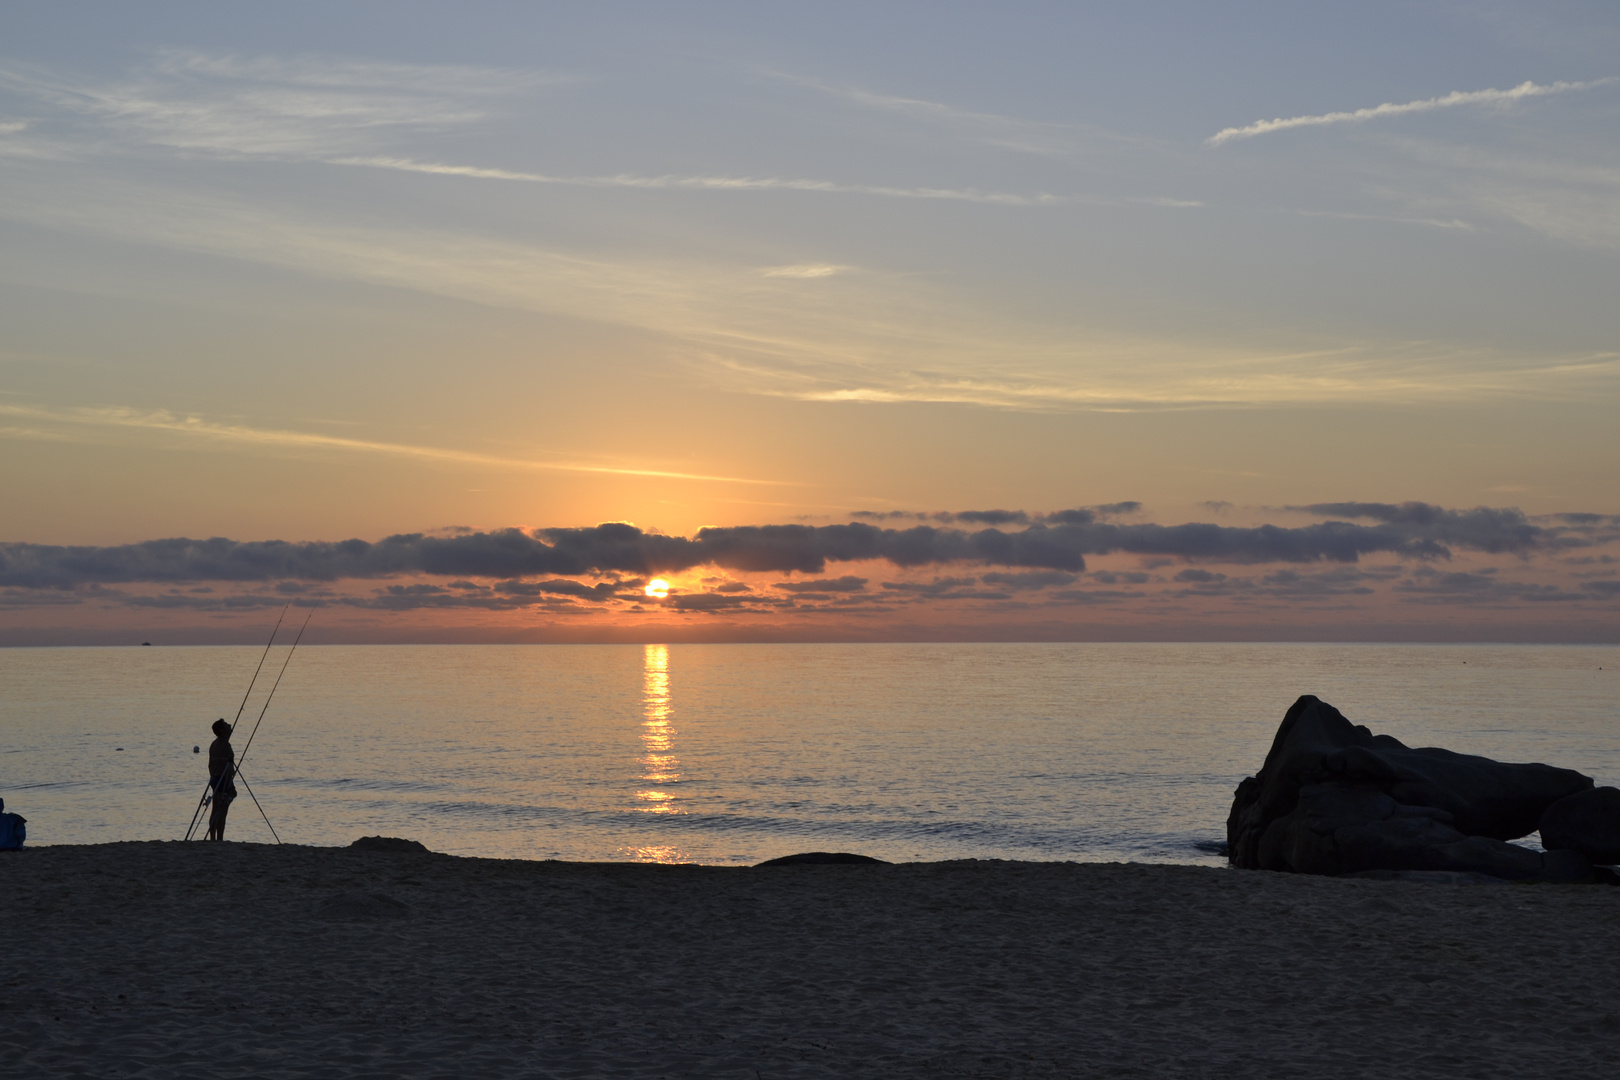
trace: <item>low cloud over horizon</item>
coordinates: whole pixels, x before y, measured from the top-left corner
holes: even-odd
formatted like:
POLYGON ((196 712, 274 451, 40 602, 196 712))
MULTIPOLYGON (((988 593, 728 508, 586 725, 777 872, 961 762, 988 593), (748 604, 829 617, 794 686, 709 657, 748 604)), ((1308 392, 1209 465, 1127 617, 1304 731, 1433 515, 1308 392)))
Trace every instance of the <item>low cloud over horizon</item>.
MULTIPOLYGON (((37 626, 93 625, 101 612, 145 613, 145 618, 226 618, 269 607, 325 605, 370 621, 346 632, 350 640, 389 635, 375 619, 401 619, 419 631, 468 629, 468 618, 483 619, 478 633, 521 640, 540 627, 566 640, 571 625, 597 634, 618 620, 656 626, 662 620, 723 619, 742 640, 756 624, 783 633, 815 627, 825 636, 881 634, 882 625, 978 627, 996 637, 1034 626, 1047 636, 1111 625, 1124 637, 1151 624, 1161 632, 1181 625, 1191 637, 1212 620, 1263 620, 1285 626, 1290 619, 1399 622, 1394 612, 1465 606, 1510 629, 1530 611, 1565 610, 1578 625, 1587 611, 1610 624, 1620 593, 1620 516, 1574 512, 1532 517, 1514 508, 1453 509, 1424 503, 1339 502, 1280 507, 1274 513, 1322 519, 1296 525, 1139 522, 1141 504, 1127 502, 1041 513, 1016 510, 860 513, 847 523, 705 527, 689 537, 665 535, 630 524, 398 534, 376 541, 301 542, 171 538, 102 547, 0 542, 0 607, 34 612, 37 626), (670 580, 668 596, 647 596, 644 586, 656 575, 670 580)), ((19 627, 8 643, 28 644, 27 629, 19 627)))

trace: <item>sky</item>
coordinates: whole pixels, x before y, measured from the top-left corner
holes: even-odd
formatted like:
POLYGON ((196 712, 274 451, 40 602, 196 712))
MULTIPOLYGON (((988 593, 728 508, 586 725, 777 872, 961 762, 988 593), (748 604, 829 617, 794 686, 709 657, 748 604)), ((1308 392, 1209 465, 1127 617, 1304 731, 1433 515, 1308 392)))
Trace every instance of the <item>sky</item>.
POLYGON ((1620 10, 1606 3, 659 4, 183 3, 0 4, 0 644, 256 641, 290 603, 325 641, 1033 640, 1375 640, 1620 641, 1620 30, 1620 10))

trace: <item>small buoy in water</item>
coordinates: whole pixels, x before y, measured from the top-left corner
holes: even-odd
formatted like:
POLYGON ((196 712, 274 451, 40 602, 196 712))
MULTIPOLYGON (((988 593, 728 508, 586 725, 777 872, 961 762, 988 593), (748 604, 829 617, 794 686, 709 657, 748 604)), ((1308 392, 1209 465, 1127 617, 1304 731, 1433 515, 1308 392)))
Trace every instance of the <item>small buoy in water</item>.
POLYGON ((119 748, 116 748, 116 752, 121 752, 125 749, 121 747, 117 747, 119 748))
POLYGON ((194 754, 200 753, 200 746, 194 745, 193 750, 194 754))

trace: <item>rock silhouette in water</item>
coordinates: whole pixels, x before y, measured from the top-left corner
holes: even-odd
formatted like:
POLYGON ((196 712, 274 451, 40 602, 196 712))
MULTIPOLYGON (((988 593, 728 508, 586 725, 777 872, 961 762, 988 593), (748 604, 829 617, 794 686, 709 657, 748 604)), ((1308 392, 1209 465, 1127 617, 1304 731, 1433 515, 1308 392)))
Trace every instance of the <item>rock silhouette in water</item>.
POLYGON ((1230 862, 1236 867, 1320 874, 1344 874, 1371 870, 1475 872, 1513 880, 1566 881, 1591 880, 1590 858, 1575 850, 1549 850, 1545 854, 1505 842, 1535 832, 1551 805, 1593 789, 1593 780, 1577 772, 1541 764, 1510 764, 1436 748, 1410 748, 1388 735, 1374 735, 1312 695, 1305 695, 1288 710, 1260 772, 1239 784, 1227 825, 1230 862))
POLYGON ((1601 787, 1582 791, 1566 797, 1550 805, 1540 819, 1539 828, 1543 846, 1549 849, 1571 849, 1577 851, 1597 864, 1620 864, 1620 788, 1601 787))

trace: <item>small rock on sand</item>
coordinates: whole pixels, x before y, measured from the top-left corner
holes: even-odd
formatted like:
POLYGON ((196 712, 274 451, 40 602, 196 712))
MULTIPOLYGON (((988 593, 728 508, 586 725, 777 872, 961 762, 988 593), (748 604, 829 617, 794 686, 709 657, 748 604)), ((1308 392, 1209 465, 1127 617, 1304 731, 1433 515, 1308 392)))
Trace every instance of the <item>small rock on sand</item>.
POLYGON ((350 844, 351 849, 397 853, 425 853, 430 850, 418 841, 394 837, 379 836, 364 836, 350 844))
POLYGON ((793 865, 860 864, 869 864, 888 865, 882 860, 858 854, 840 852, 808 852, 779 857, 756 865, 763 867, 793 865))

